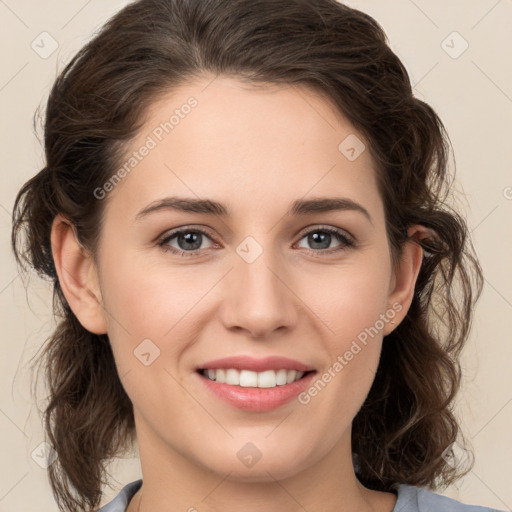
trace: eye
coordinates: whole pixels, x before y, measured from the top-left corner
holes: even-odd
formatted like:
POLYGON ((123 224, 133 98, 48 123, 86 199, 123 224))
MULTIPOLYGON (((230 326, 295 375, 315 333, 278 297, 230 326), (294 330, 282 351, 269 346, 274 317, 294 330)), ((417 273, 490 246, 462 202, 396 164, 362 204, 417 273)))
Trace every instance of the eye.
POLYGON ((322 250, 321 252, 334 252, 346 249, 355 245, 354 240, 339 229, 328 227, 318 227, 303 234, 301 240, 305 239, 312 247, 313 252, 319 252, 318 249, 322 250), (339 241, 339 247, 330 248, 332 241, 339 241))
POLYGON ((164 250, 169 251, 183 256, 188 255, 195 255, 200 249, 204 249, 203 242, 205 238, 211 239, 205 231, 197 229, 185 228, 171 232, 157 244, 164 250), (171 241, 173 241, 179 246, 177 247, 171 245, 171 241))
MULTIPOLYGON (((210 247, 204 247, 203 242, 207 239, 213 241, 211 236, 203 230, 199 229, 186 228, 182 228, 171 232, 157 243, 164 251, 168 251, 183 256, 195 256, 203 249, 211 248, 219 245, 214 242, 210 247)), ((310 230, 302 234, 301 240, 305 239, 313 247, 307 250, 315 253, 322 252, 331 253, 346 249, 355 246, 355 242, 353 238, 336 228, 320 226, 310 230), (338 241, 338 247, 332 248, 330 243, 338 241)))

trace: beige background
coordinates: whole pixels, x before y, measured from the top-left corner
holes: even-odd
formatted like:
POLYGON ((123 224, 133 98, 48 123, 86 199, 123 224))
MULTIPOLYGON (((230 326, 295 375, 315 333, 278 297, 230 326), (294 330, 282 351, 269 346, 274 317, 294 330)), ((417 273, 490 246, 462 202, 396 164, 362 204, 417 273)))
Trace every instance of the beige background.
MULTIPOLYGON (((457 406, 467 436, 474 448, 476 462, 472 473, 442 493, 468 503, 512 510, 512 373, 510 369, 512 358, 512 238, 512 72, 510 55, 512 47, 512 0, 391 0, 353 0, 346 3, 374 16, 386 30, 392 46, 406 65, 418 96, 431 104, 443 119, 453 143, 457 166, 457 187, 468 198, 462 203, 486 277, 484 293, 477 309, 473 333, 464 355, 465 382, 457 406)), ((37 409, 30 394, 29 361, 52 328, 50 287, 31 275, 28 298, 9 249, 11 210, 16 192, 42 165, 42 149, 32 130, 32 116, 37 106, 44 103, 55 75, 101 24, 127 2, 107 0, 0 0, 0 44, 3 49, 0 76, 1 139, 0 234, 1 239, 0 270, 1 357, 0 362, 0 444, 1 450, 0 511, 46 512, 57 511, 44 470, 38 465, 37 448, 43 439, 37 409), (39 34, 47 31, 59 47, 44 59, 30 46, 45 37, 45 49, 51 49, 49 38, 39 34)), ((106 489, 103 503, 109 501, 123 485, 140 477, 138 459, 128 458, 113 464, 113 489, 106 489)))

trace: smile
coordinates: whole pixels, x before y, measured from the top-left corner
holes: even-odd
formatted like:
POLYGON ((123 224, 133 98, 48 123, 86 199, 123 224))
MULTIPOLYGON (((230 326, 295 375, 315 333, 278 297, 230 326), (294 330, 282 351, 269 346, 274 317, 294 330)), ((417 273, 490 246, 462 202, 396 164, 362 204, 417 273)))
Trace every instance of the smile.
POLYGON ((308 372, 293 370, 282 369, 274 370, 269 370, 258 372, 245 369, 239 370, 232 367, 227 369, 202 369, 198 371, 205 377, 213 381, 234 386, 244 387, 269 388, 290 384, 299 380, 308 372))

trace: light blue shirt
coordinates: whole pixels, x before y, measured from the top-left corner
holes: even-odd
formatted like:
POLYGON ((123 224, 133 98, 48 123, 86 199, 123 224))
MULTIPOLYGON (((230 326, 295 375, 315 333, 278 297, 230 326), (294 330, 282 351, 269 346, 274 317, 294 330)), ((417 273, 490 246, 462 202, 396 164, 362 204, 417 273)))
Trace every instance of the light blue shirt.
MULTIPOLYGON (((404 484, 400 484, 396 486, 397 494, 397 501, 392 512, 504 512, 506 511, 491 508, 464 504, 458 501, 438 494, 432 491, 417 487, 404 484)), ((142 485, 142 478, 124 486, 116 497, 110 502, 97 511, 99 512, 125 512, 129 502, 142 485)))

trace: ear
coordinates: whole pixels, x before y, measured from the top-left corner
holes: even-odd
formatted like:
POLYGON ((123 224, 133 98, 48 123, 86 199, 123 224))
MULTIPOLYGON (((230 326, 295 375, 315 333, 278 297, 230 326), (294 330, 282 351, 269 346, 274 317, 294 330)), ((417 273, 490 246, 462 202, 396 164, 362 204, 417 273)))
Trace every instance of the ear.
POLYGON ((102 301, 97 270, 90 253, 84 249, 77 237, 74 225, 67 219, 58 213, 52 224, 51 237, 52 253, 60 285, 70 307, 83 327, 94 334, 105 334, 107 330, 106 316, 102 301))
POLYGON ((426 227, 419 225, 413 225, 408 230, 408 235, 409 239, 404 245, 398 263, 393 271, 389 289, 388 302, 388 309, 392 309, 397 312, 393 319, 393 323, 387 322, 383 332, 384 335, 389 334, 403 319, 406 315, 412 302, 417 278, 420 270, 423 258, 423 250, 418 241, 431 235, 431 231, 426 227))

